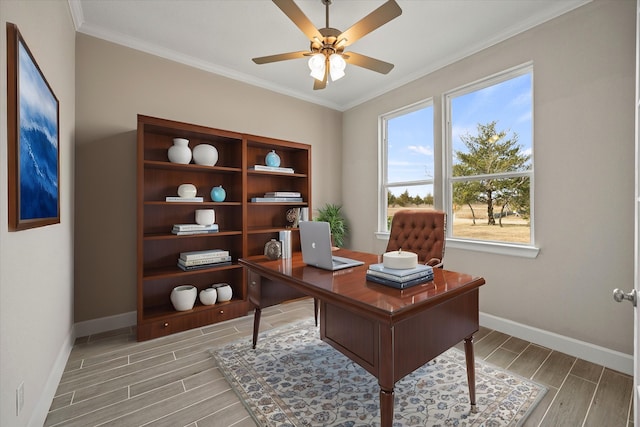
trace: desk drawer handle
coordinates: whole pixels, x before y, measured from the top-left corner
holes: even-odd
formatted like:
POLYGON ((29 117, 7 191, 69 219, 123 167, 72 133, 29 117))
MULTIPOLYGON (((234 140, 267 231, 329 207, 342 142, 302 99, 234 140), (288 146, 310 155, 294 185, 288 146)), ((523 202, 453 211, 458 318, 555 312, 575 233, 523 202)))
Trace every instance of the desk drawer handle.
POLYGON ((167 328, 168 326, 169 328, 169 323, 167 322, 166 321, 163 325, 163 327, 167 328))
POLYGON ((220 314, 224 314, 224 310, 220 310, 220 314))

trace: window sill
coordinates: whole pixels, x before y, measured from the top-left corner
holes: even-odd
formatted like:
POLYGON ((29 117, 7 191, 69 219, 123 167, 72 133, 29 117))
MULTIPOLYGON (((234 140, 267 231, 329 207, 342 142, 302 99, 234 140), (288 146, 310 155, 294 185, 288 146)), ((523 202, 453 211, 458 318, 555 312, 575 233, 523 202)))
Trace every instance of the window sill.
MULTIPOLYGON (((446 244, 446 248, 450 248, 474 251, 503 255, 514 256, 528 258, 536 258, 540 250, 538 247, 496 242, 492 242, 465 240, 461 239, 447 238, 446 244)), ((389 241, 389 232, 376 232, 375 235, 377 239, 389 241)))

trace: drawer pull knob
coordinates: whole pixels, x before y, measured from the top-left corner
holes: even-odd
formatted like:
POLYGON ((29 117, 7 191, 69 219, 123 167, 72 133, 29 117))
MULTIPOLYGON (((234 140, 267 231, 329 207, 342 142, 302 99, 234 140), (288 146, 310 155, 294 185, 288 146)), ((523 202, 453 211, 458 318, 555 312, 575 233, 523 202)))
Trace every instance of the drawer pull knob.
POLYGON ((163 325, 165 328, 169 326, 169 323, 167 322, 166 321, 163 325))
POLYGON ((220 314, 224 314, 224 310, 220 310, 220 314))

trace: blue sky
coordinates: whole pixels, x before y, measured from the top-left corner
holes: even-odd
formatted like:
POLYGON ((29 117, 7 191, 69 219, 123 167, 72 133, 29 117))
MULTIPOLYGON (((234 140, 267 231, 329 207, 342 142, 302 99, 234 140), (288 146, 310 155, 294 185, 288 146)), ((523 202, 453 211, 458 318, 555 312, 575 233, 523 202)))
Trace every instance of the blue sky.
MULTIPOLYGON (((456 97, 452 101, 452 134, 454 151, 466 150, 460 139, 460 135, 469 134, 476 135, 478 123, 486 124, 497 120, 496 131, 506 131, 510 138, 514 132, 518 135, 518 142, 524 154, 532 154, 532 74, 528 73, 487 88, 456 97)), ((433 179, 434 151, 433 124, 433 106, 388 120, 388 182, 394 182, 433 179)), ((410 196, 419 195, 423 197, 429 193, 433 194, 432 185, 409 188, 410 196)), ((391 191, 398 196, 405 191, 407 187, 397 187, 391 191)))

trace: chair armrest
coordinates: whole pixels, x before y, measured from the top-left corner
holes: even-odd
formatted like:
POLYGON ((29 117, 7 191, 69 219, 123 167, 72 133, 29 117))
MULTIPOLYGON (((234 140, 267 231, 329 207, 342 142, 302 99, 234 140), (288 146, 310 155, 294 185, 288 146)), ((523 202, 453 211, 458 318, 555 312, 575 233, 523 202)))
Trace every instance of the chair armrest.
POLYGON ((428 261, 424 264, 434 267, 432 268, 443 268, 443 263, 441 259, 435 258, 433 258, 428 261))

